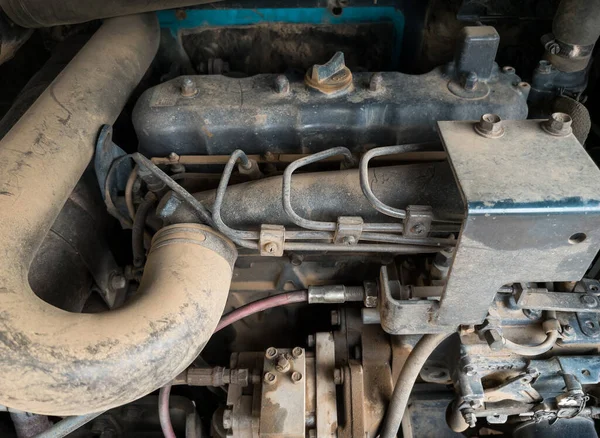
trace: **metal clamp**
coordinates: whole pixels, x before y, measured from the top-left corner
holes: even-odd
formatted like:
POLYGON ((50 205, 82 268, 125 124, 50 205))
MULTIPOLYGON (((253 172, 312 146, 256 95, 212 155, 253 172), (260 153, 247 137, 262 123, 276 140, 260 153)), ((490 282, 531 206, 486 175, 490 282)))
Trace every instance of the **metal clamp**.
POLYGON ((338 218, 338 220, 334 236, 334 244, 351 245, 355 245, 359 242, 363 229, 364 223, 362 217, 352 216, 343 216, 338 218))

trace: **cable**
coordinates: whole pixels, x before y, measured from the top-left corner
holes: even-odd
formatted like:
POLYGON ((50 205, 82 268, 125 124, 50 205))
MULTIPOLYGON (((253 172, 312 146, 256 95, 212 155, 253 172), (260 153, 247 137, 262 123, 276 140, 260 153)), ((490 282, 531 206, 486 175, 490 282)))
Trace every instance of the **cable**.
POLYGON ((382 432, 379 438, 396 438, 415 382, 424 364, 431 354, 451 333, 442 333, 440 334, 429 334, 422 337, 411 352, 402 369, 395 385, 391 401, 384 420, 382 432))
POLYGON ((139 268, 143 266, 145 259, 144 234, 147 216, 151 209, 157 201, 156 195, 152 192, 147 192, 143 201, 139 206, 137 211, 135 214, 132 229, 132 240, 133 262, 134 267, 139 268))
POLYGON ((170 393, 172 385, 168 384, 161 388, 159 392, 159 419, 162 431, 165 438, 176 438, 172 425, 170 415, 169 405, 169 401, 170 393))
POLYGON ((78 429, 102 414, 103 412, 88 414, 80 416, 67 417, 55 424, 45 431, 37 435, 36 438, 62 438, 68 435, 72 432, 78 429))
POLYGON ((232 324, 246 317, 268 309, 294 303, 308 302, 308 290, 300 290, 297 291, 279 294, 255 301, 232 311, 222 317, 215 331, 215 333, 232 324))

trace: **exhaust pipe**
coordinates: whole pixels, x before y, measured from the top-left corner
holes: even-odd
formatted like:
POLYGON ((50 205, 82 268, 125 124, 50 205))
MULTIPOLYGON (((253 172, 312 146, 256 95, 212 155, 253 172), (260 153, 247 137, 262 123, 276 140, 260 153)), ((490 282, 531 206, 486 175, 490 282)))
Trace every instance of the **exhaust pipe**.
POLYGON ((160 10, 178 8, 202 4, 211 3, 218 0, 0 0, 0 6, 12 21, 25 28, 34 28, 47 27, 59 25, 81 23, 97 19, 135 14, 160 10))
POLYGON ((154 239, 137 296, 119 310, 100 314, 78 314, 59 310, 38 298, 28 285, 28 271, 37 250, 92 157, 97 134, 102 125, 113 123, 150 64, 158 48, 159 30, 155 15, 140 15, 107 20, 84 47, 0 142, 0 339, 0 404, 23 411, 60 416, 79 415, 106 410, 134 400, 166 384, 190 364, 209 339, 224 308, 236 254, 234 245, 221 235, 202 225, 178 224, 160 230, 154 239))

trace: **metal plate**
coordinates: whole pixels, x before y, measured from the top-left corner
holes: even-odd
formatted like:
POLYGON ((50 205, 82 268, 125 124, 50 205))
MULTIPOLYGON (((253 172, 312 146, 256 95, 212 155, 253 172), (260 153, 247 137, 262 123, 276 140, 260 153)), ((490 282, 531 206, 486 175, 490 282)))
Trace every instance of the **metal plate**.
POLYGON ((503 121, 505 133, 501 138, 491 139, 480 136, 474 130, 474 122, 438 122, 439 131, 467 209, 448 282, 433 324, 438 327, 455 327, 461 324, 477 324, 482 322, 497 291, 503 285, 516 282, 572 281, 581 279, 600 248, 600 171, 573 135, 555 137, 542 130, 539 120, 503 121))

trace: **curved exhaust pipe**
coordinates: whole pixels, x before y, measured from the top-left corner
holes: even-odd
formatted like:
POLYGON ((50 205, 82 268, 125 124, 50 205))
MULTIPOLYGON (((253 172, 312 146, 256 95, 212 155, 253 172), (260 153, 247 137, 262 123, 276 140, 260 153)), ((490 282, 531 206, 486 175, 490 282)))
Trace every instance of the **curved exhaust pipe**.
POLYGON ((94 144, 101 125, 113 123, 150 64, 158 48, 159 30, 155 15, 137 15, 107 20, 86 45, 0 142, 0 403, 19 410, 49 415, 78 415, 105 410, 134 400, 167 383, 192 362, 210 337, 224 308, 236 254, 233 244, 207 227, 199 225, 179 224, 164 228, 155 236, 137 296, 119 310, 100 314, 77 314, 59 310, 38 298, 28 285, 28 270, 38 248, 93 155, 94 144))

